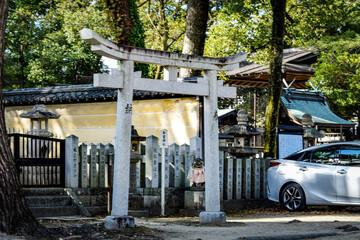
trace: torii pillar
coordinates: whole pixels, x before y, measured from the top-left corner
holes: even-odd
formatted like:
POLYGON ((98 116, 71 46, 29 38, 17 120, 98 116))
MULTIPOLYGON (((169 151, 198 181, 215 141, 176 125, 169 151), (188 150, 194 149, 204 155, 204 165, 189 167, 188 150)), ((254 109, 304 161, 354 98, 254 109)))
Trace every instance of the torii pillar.
POLYGON ((199 219, 200 223, 226 223, 226 217, 225 213, 220 211, 220 195, 219 172, 219 158, 218 122, 218 94, 217 71, 213 70, 208 70, 204 72, 204 78, 208 81, 209 87, 209 95, 204 97, 204 144, 204 150, 203 154, 205 161, 205 211, 200 212, 199 219))
POLYGON ((239 63, 246 60, 246 54, 240 54, 224 58, 210 58, 146 49, 136 48, 125 46, 119 46, 88 29, 84 29, 80 32, 83 39, 90 43, 94 52, 120 61, 121 70, 112 71, 112 75, 94 74, 94 86, 118 89, 115 148, 112 215, 105 218, 105 228, 110 229, 116 229, 127 226, 131 227, 135 226, 133 217, 128 216, 128 211, 130 168, 131 136, 131 122, 133 89, 198 96, 204 96, 204 140, 205 182, 205 211, 200 213, 200 223, 225 223, 226 219, 225 213, 220 211, 219 159, 217 101, 219 97, 236 98, 236 88, 223 86, 223 82, 217 80, 217 70, 229 71, 239 67, 239 63), (160 65, 165 66, 165 81, 141 78, 141 74, 133 72, 134 62, 160 65), (198 79, 197 83, 177 82, 177 74, 178 68, 191 68, 205 71, 204 79, 198 79))

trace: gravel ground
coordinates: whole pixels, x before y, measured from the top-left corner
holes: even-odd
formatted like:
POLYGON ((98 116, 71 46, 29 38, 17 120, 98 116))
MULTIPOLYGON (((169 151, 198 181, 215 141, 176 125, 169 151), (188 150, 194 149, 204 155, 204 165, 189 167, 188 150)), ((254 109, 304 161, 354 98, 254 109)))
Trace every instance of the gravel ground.
MULTIPOLYGON (((140 218, 135 220, 137 228, 127 228, 120 231, 109 231, 104 228, 104 216, 100 216, 95 218, 85 218, 77 216, 71 217, 46 218, 38 219, 42 225, 53 230, 55 239, 194 239, 198 240, 203 239, 219 239, 223 240, 230 239, 297 239, 314 238, 322 240, 329 239, 360 239, 360 208, 352 208, 345 210, 337 211, 333 211, 325 207, 313 207, 299 213, 290 213, 279 208, 257 209, 227 212, 227 223, 219 226, 200 225, 198 217, 190 217, 172 216, 164 218, 140 218), (322 234, 328 234, 322 237, 322 234)), ((20 236, 9 236, 0 233, 0 239, 8 240, 23 239, 31 239, 20 236)))

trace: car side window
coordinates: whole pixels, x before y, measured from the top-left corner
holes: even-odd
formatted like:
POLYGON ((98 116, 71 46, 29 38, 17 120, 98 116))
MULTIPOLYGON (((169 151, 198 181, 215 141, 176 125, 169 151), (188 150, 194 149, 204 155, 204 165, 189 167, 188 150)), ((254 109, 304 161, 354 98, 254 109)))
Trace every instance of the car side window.
POLYGON ((294 153, 284 158, 284 159, 289 160, 293 160, 297 161, 301 159, 304 153, 304 152, 298 152, 294 153))
POLYGON ((354 146, 350 146, 350 145, 348 146, 343 146, 340 150, 340 164, 343 165, 360 165, 360 147, 354 146))
POLYGON ((309 151, 305 152, 305 153, 302 158, 301 161, 306 162, 311 162, 311 157, 312 151, 309 151))
POLYGON ((340 150, 333 147, 325 147, 327 148, 323 148, 315 150, 311 152, 311 158, 310 162, 318 163, 323 164, 331 164, 329 165, 339 164, 340 162, 340 150))

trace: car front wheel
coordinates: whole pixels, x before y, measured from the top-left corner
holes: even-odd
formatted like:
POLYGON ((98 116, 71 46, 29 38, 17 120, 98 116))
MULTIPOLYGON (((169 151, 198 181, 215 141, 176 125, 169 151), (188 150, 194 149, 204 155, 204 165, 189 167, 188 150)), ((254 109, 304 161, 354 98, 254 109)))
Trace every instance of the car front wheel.
POLYGON ((299 185, 295 183, 288 184, 290 185, 285 186, 281 193, 281 196, 280 201, 282 205, 286 210, 291 211, 300 211, 304 210, 306 206, 305 201, 305 195, 303 190, 300 185, 299 185))

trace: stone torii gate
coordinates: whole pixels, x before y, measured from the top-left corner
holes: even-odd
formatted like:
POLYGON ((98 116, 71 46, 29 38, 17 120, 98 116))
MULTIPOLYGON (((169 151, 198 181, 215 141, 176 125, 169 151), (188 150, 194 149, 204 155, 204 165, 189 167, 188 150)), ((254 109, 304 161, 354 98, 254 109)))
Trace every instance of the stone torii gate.
POLYGON ((80 33, 83 39, 92 45, 90 49, 100 55, 119 60, 121 70, 113 70, 110 75, 100 74, 94 74, 94 86, 112 88, 117 89, 117 108, 115 150, 112 214, 106 218, 105 225, 108 229, 134 225, 134 219, 128 215, 129 185, 131 141, 131 122, 133 95, 133 89, 148 91, 181 94, 199 96, 204 96, 204 158, 206 167, 205 178, 205 211, 200 213, 200 223, 224 223, 226 219, 225 213, 220 211, 219 161, 218 130, 218 117, 217 113, 218 97, 236 98, 236 88, 223 86, 223 81, 217 81, 217 71, 229 71, 239 67, 239 63, 246 60, 247 55, 243 53, 224 58, 212 58, 161 51, 124 46, 120 46, 102 37, 91 29, 83 29, 80 33), (134 62, 159 65, 164 66, 164 80, 158 80, 141 78, 141 72, 134 72, 134 62), (204 78, 199 78, 197 83, 177 82, 178 68, 190 68, 204 71, 204 78))

